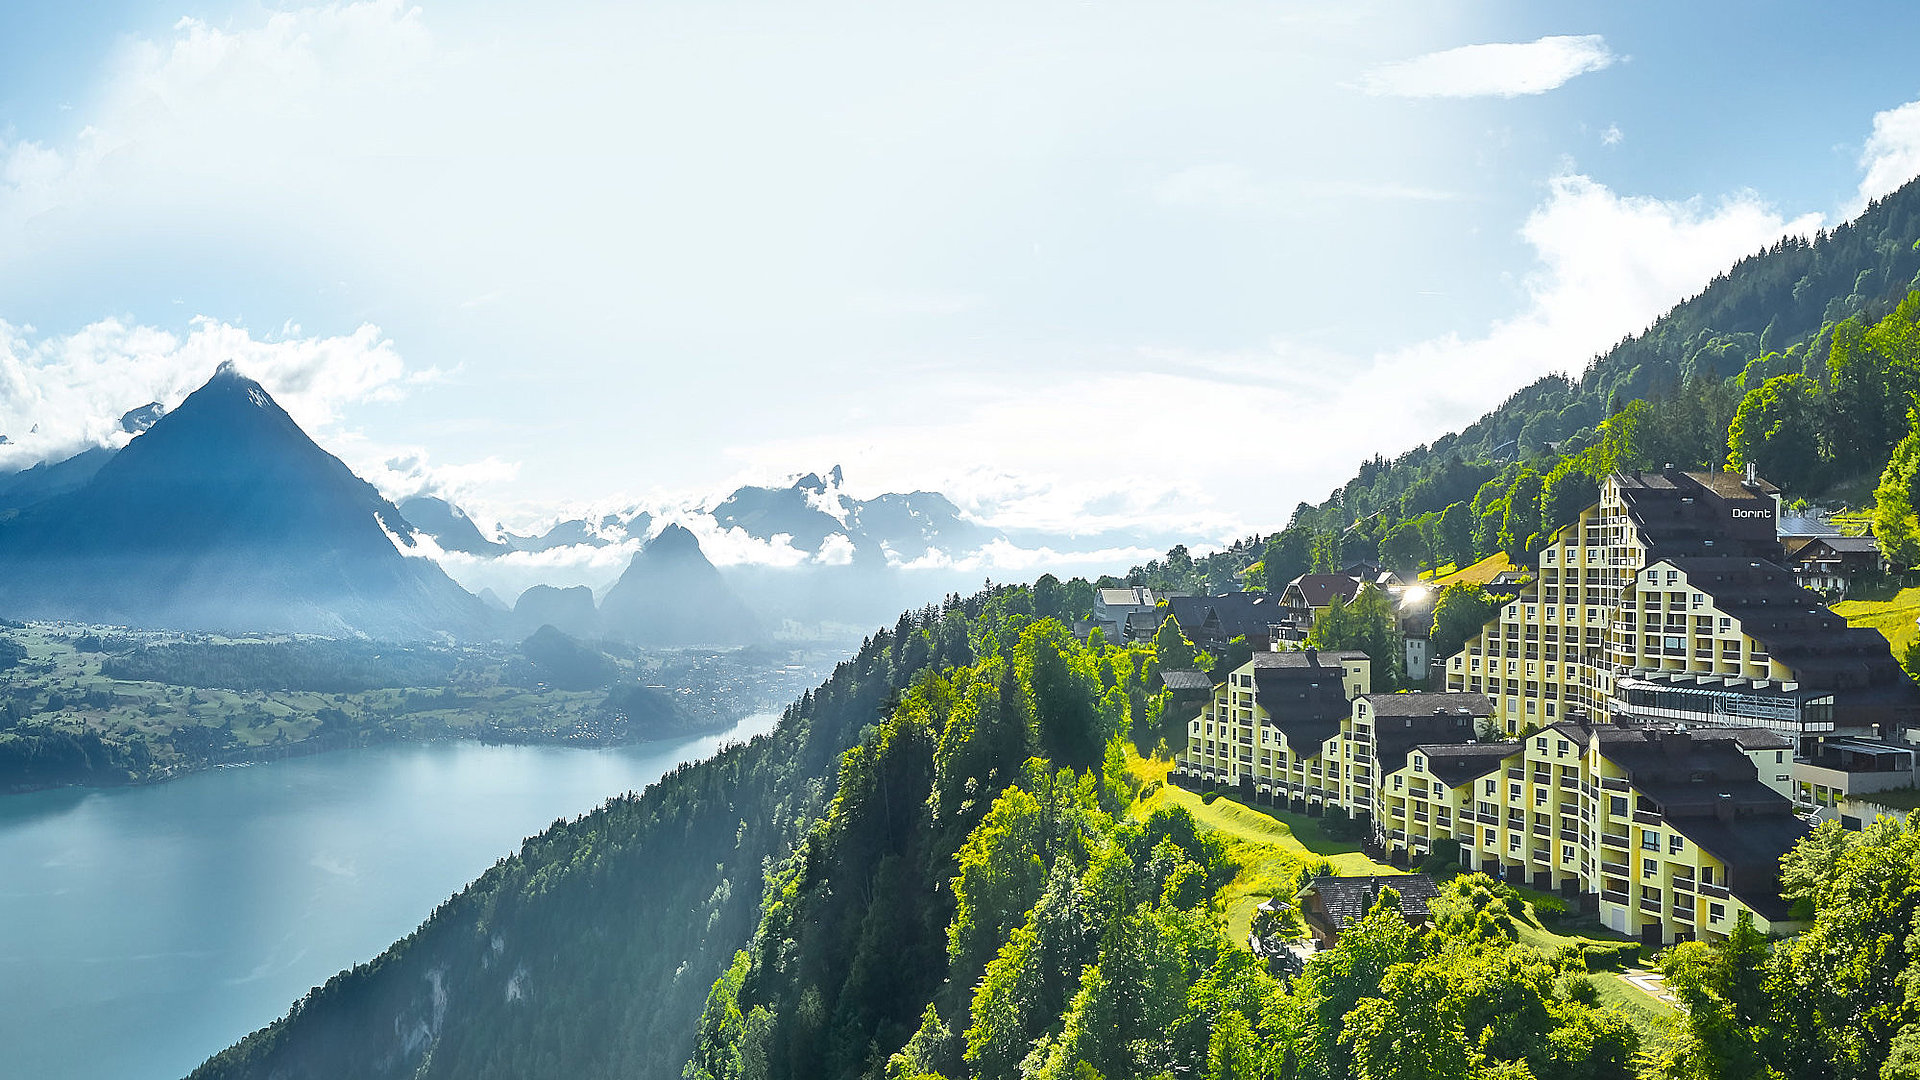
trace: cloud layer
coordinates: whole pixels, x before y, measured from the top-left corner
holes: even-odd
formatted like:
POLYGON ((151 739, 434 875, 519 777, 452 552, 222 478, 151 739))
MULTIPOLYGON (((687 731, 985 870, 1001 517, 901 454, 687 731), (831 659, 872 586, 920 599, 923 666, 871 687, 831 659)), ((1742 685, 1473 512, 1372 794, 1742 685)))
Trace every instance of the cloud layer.
POLYGON ((370 324, 342 336, 303 336, 295 326, 284 335, 257 337, 246 329, 208 318, 195 318, 184 338, 163 330, 107 318, 67 335, 45 335, 0 320, 0 433, 9 437, 0 450, 0 466, 17 468, 56 458, 90 445, 121 446, 129 439, 118 420, 127 411, 155 400, 170 409, 211 376, 220 364, 231 360, 242 373, 260 382, 306 430, 323 434, 336 430, 344 409, 361 403, 397 400, 409 387, 438 378, 438 370, 409 371, 393 342, 370 324))
POLYGON ((1618 60, 1601 35, 1547 36, 1527 43, 1491 43, 1463 46, 1377 66, 1361 75, 1360 87, 1372 95, 1417 98, 1511 97, 1540 94, 1556 89, 1579 75, 1608 68, 1618 60))

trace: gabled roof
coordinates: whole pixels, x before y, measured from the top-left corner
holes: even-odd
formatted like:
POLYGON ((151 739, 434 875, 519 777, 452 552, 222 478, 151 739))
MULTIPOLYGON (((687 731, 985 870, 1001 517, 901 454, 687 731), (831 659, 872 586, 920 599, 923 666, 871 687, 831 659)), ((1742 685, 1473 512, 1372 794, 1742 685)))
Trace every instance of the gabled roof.
POLYGON ((1493 741, 1455 744, 1421 743, 1412 748, 1427 758, 1426 770, 1451 788, 1457 788, 1499 770, 1505 760, 1522 755, 1524 747, 1518 742, 1493 741))
POLYGON ((1401 914, 1412 924, 1430 919, 1430 902, 1438 897, 1440 891, 1432 879, 1424 874, 1344 877, 1322 877, 1311 879, 1298 895, 1303 910, 1307 909, 1309 900, 1316 900, 1336 933, 1365 917, 1385 889, 1390 888, 1399 893, 1401 914))
POLYGON ((1160 675, 1164 688, 1173 691, 1211 691, 1213 687, 1212 681, 1206 673, 1196 670, 1163 670, 1160 675))
POLYGON ((1300 602, 1306 606, 1317 609, 1328 606, 1336 596, 1349 603, 1358 594, 1363 583, 1359 579, 1343 574, 1303 574, 1289 582, 1283 594, 1283 598, 1297 595, 1300 602))
POLYGON ((1822 536, 1812 538, 1795 550, 1795 558, 1803 558, 1817 549, 1823 548, 1835 554, 1868 554, 1877 555, 1881 550, 1877 539, 1872 536, 1851 537, 1847 536, 1822 536))
POLYGON ((1195 638, 1211 620, 1220 636, 1228 639, 1245 636, 1251 638, 1266 634, 1271 624, 1281 619, 1279 605, 1264 594, 1237 591, 1205 596, 1172 597, 1169 601, 1169 613, 1189 638, 1195 638))
POLYGON ((1484 695, 1473 693, 1408 693, 1363 695, 1372 719, 1375 755, 1383 773, 1391 773, 1405 767, 1409 753, 1414 747, 1427 744, 1468 743, 1478 738, 1479 721, 1493 715, 1492 705, 1484 695))

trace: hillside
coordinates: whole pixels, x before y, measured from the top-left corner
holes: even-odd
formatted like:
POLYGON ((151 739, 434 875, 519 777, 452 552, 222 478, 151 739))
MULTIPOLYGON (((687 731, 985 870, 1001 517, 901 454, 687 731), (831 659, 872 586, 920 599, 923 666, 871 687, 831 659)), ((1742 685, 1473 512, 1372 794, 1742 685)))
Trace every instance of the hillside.
POLYGON ((1283 826, 1254 810, 1164 789, 1137 767, 1122 732, 1152 736, 1165 699, 1143 692, 1155 683, 1152 647, 1082 646, 1055 620, 1034 617, 1032 593, 1016 586, 980 594, 876 636, 768 734, 530 840, 377 960, 335 977, 279 1021, 204 1064, 192 1078, 446 1077, 843 1078, 1160 1076, 1511 1080, 1518 1077, 1739 1077, 1739 1052, 1794 1075, 1869 1078, 1920 1034, 1920 1023, 1878 1019, 1920 961, 1883 946, 1920 908, 1920 834, 1890 822, 1787 875, 1816 913, 1805 941, 1771 947, 1748 927, 1723 946, 1680 945, 1663 969, 1687 1011, 1684 1023, 1603 970, 1638 946, 1548 931, 1525 896, 1474 873, 1452 877, 1431 903, 1432 927, 1410 929, 1387 890, 1363 919, 1298 968, 1259 960, 1227 928, 1283 938, 1300 930, 1292 915, 1260 923, 1255 900, 1291 896, 1323 864, 1283 826), (1822 986, 1822 1024, 1807 1024, 1799 986, 1822 986), (1749 1017, 1728 1039, 1724 1016, 1749 1017))
POLYGON ((1912 328, 1920 317, 1920 301, 1902 306, 1920 280, 1920 179, 1879 200, 1854 219, 1808 241, 1790 237, 1743 260, 1634 336, 1596 357, 1576 379, 1552 374, 1518 390, 1474 423, 1389 459, 1376 456, 1320 504, 1298 503, 1282 531, 1249 539, 1205 559, 1187 559, 1184 549, 1133 570, 1131 580, 1167 588, 1216 589, 1247 572, 1248 585, 1278 587, 1298 574, 1370 558, 1406 571, 1452 563, 1464 566, 1500 552, 1520 562, 1533 538, 1554 528, 1587 503, 1597 477, 1618 468, 1715 468, 1752 461, 1793 498, 1821 499, 1837 489, 1854 501, 1871 488, 1907 429, 1905 400, 1920 384, 1920 354, 1912 328))
MULTIPOLYGON (((1905 938, 1919 905, 1920 840, 1896 824, 1808 853, 1785 877, 1814 920, 1803 940, 1775 946, 1741 932, 1724 946, 1682 945, 1664 967, 1688 1020, 1655 1031, 1591 970, 1612 955, 1542 931, 1519 896, 1473 874, 1445 886, 1430 931, 1409 931, 1388 900, 1290 980, 1232 940, 1255 897, 1285 895, 1310 867, 1274 828, 1144 786, 1128 751, 1164 735, 1152 646, 1080 645, 1052 618, 1061 583, 1046 576, 1031 589, 1004 586, 905 617, 789 710, 777 731, 531 840, 385 954, 314 991, 284 1019, 207 1062, 195 1078, 627 1076, 665 1078, 1230 1076, 1467 1078, 1798 1075, 1867 1080, 1920 1052, 1920 1027, 1903 988, 1920 974, 1920 956, 1883 943, 1905 938)), ((1574 379, 1542 379, 1463 431, 1362 471, 1326 504, 1298 507, 1287 530, 1201 560, 1178 548, 1133 576, 1182 588, 1248 573, 1255 584, 1361 556, 1465 566, 1498 552, 1518 560, 1567 507, 1586 504, 1597 469, 1725 461, 1731 425, 1755 394, 1791 375, 1819 383, 1818 408, 1780 428, 1832 435, 1871 378, 1903 371, 1894 340, 1917 312, 1897 307, 1920 265, 1920 186, 1910 185, 1830 235, 1757 254, 1574 379)), ((1895 431, 1821 447, 1831 477, 1885 465, 1895 431)), ((820 512, 812 499, 789 498, 729 513, 820 512)))

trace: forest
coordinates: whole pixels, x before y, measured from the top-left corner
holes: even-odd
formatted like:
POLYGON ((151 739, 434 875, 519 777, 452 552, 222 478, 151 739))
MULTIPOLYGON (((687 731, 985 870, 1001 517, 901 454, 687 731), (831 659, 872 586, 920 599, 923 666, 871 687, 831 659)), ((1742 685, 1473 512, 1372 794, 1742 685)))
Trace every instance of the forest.
POLYGON ((1470 563, 1500 551, 1520 562, 1591 500, 1599 479, 1614 470, 1743 468, 1748 462, 1782 488, 1789 503, 1882 508, 1873 528, 1902 567, 1919 563, 1920 444, 1909 408, 1920 381, 1920 215, 1920 185, 1911 183, 1867 208, 1859 217, 1810 240, 1789 237, 1742 261, 1650 326, 1595 359, 1578 378, 1551 374, 1520 390, 1474 424, 1393 457, 1376 456, 1320 504, 1298 503, 1285 528, 1195 559, 1183 548, 1133 570, 1124 580, 1170 590, 1216 591, 1241 585, 1277 591, 1299 573, 1331 571, 1365 558, 1404 571, 1470 563))
MULTIPOLYGON (((1797 1077, 1885 1080, 1920 1075, 1920 822, 1884 821, 1858 835, 1822 828, 1786 860, 1785 886, 1812 922, 1802 937, 1774 942, 1744 926, 1725 943, 1672 948, 1662 965, 1686 1012, 1652 1027, 1602 997, 1594 980, 1605 955, 1523 942, 1514 891, 1473 873, 1447 879, 1428 927, 1410 928, 1387 889, 1367 918, 1298 969, 1259 958, 1227 933, 1222 898, 1243 868, 1183 806, 1161 804, 1138 766, 1168 717, 1153 644, 1083 643, 1036 608, 1030 588, 998 587, 902 618, 791 708, 777 730, 530 840, 384 955, 317 988, 282 1020, 206 1063, 195 1078, 364 1076, 795 1077, 1271 1077, 1276 1078, 1797 1077)), ((1302 861, 1269 887, 1284 896, 1316 868, 1302 861)))
MULTIPOLYGON (((530 839, 379 958, 330 979, 277 1022, 208 1061, 194 1078, 449 1077, 947 1077, 1269 1077, 1281 1080, 1574 1077, 1920 1079, 1920 821, 1883 820, 1854 835, 1823 826, 1783 860, 1783 885, 1809 929, 1779 941, 1742 927, 1724 942, 1673 947, 1657 961, 1682 1009, 1658 1023, 1628 1015, 1599 989, 1605 950, 1541 947, 1523 928, 1532 902, 1476 874, 1446 879, 1428 927, 1408 927, 1388 889, 1363 920, 1299 968, 1260 959, 1225 929, 1251 895, 1283 897, 1316 867, 1300 862, 1253 871, 1183 803, 1174 804, 1149 766, 1175 721, 1156 679, 1162 665, 1192 663, 1192 644, 1164 632, 1153 643, 1080 642, 1066 628, 1100 585, 1125 581, 1168 589, 1276 588, 1295 574, 1370 558, 1404 569, 1458 565, 1498 551, 1522 561, 1616 469, 1755 465, 1793 501, 1872 508, 1874 529, 1904 568, 1901 528, 1920 536, 1920 424, 1909 410, 1920 383, 1920 185, 1910 184, 1837 229, 1759 252, 1574 376, 1542 378, 1469 427, 1393 458, 1375 458, 1323 503, 1297 505, 1286 527, 1197 558, 1181 547, 1121 578, 996 586, 903 616, 787 709, 776 730, 530 839)), ((1450 592, 1436 613, 1436 633, 1465 633, 1484 612, 1477 597, 1450 592)))

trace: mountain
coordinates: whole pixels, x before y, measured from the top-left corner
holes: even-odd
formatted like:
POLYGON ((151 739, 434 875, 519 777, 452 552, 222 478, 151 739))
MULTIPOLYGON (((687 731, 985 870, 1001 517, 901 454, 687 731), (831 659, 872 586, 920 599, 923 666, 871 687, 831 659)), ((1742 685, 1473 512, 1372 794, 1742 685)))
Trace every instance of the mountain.
POLYGON ((592 636, 596 631, 599 621, 591 589, 584 585, 563 588, 538 584, 524 591, 514 603, 513 620, 516 626, 536 629, 546 624, 577 636, 592 636))
POLYGON ((487 539, 464 511, 454 504, 435 496, 413 496, 398 503, 398 510, 413 527, 431 537, 442 550, 487 556, 502 554, 513 549, 505 544, 487 539))
POLYGON ((606 635, 640 644, 664 646, 745 644, 761 638, 758 620, 736 596, 702 552, 697 538, 683 526, 669 525, 645 545, 601 602, 600 623, 606 635))
POLYGON ((55 496, 76 490, 92 479, 115 453, 111 448, 93 447, 58 462, 37 464, 23 471, 0 477, 0 520, 21 509, 55 496))
POLYGON ((628 520, 610 515, 602 519, 598 527, 584 519, 571 519, 558 522, 542 534, 529 536, 508 532, 503 534, 505 543, 513 551, 536 553, 577 545, 597 548, 609 546, 619 537, 630 534, 644 535, 651 522, 651 516, 641 511, 628 520))
POLYGON ((82 485, 29 506, 0 525, 0 611, 23 617, 189 628, 291 631, 414 639, 449 634, 468 636, 485 633, 490 619, 481 602, 454 583, 431 559, 412 554, 411 531, 399 510, 312 441, 258 384, 224 365, 212 379, 99 467, 82 485))

